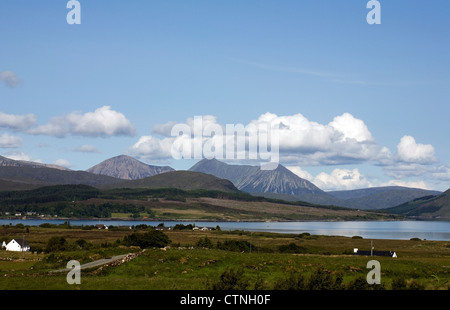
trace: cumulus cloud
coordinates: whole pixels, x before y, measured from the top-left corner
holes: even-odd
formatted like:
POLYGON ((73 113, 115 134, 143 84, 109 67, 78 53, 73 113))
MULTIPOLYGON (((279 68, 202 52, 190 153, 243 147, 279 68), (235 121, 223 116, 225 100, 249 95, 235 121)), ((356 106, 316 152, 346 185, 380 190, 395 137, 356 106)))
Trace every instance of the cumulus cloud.
POLYGON ((22 142, 22 138, 15 136, 11 136, 7 134, 2 134, 0 137, 0 148, 17 148, 21 146, 22 142))
MULTIPOLYGON (((271 124, 271 133, 278 137, 279 162, 286 166, 299 176, 312 182, 321 188, 328 190, 339 190, 360 188, 374 186, 375 180, 370 180, 360 173, 359 169, 336 169, 329 173, 323 172, 315 176, 299 167, 327 165, 349 165, 365 163, 371 163, 382 167, 385 175, 392 179, 391 184, 415 185, 411 183, 399 183, 408 178, 430 176, 433 171, 436 178, 448 180, 450 167, 442 167, 438 170, 430 164, 436 162, 433 146, 417 143, 413 137, 405 136, 400 139, 396 152, 392 152, 386 147, 378 144, 364 121, 347 112, 335 117, 328 123, 321 123, 309 120, 301 114, 281 116, 271 113, 265 113, 246 124, 241 125, 247 132, 247 137, 245 141, 245 151, 251 153, 249 146, 248 133, 264 124, 271 124)), ((248 160, 251 155, 243 156, 235 150, 232 158, 227 153, 227 142, 235 139, 234 133, 227 132, 228 124, 220 124, 215 116, 207 115, 202 117, 190 118, 180 124, 172 122, 152 127, 154 135, 141 137, 129 150, 130 155, 144 158, 149 160, 176 159, 171 151, 178 148, 182 145, 183 158, 210 158, 214 157, 226 160, 234 158, 241 159, 245 158, 247 164, 252 162, 248 160), (195 125, 195 120, 199 118, 202 120, 201 126, 195 125), (212 132, 220 132, 223 136, 212 135, 212 132), (195 153, 200 145, 200 157, 195 153), (171 132, 175 128, 183 130, 171 132)), ((238 130, 240 124, 232 124, 231 129, 238 130)), ((417 183, 422 189, 424 184, 417 183)), ((242 131, 235 134, 242 136, 242 131)), ((259 163, 258 159, 252 163, 259 163)))
POLYGON ((376 144, 372 135, 363 121, 348 113, 337 116, 327 124, 322 124, 309 120, 301 114, 297 114, 289 116, 279 116, 270 113, 266 113, 253 123, 265 121, 275 124, 274 128, 278 128, 276 131, 279 137, 280 158, 286 162, 294 162, 303 166, 318 165, 330 165, 354 163, 365 161, 379 160, 386 156, 384 148, 376 144))
POLYGON ((445 165, 447 166, 441 166, 436 168, 432 175, 435 178, 444 181, 450 181, 450 165, 445 165))
POLYGON ((329 174, 322 172, 315 177, 314 182, 318 187, 324 190, 348 190, 360 188, 371 187, 372 185, 359 171, 356 167, 353 169, 335 169, 329 174))
POLYGON ((60 166, 66 168, 70 168, 74 166, 70 163, 70 162, 65 159, 59 159, 54 162, 54 165, 60 166))
POLYGON ((334 118, 332 122, 329 123, 330 126, 339 132, 342 133, 341 137, 341 141, 353 139, 358 142, 363 142, 375 141, 372 135, 363 121, 354 117, 354 116, 349 113, 345 113, 341 115, 334 118))
POLYGON ((415 163, 428 164, 436 162, 434 147, 432 145, 418 144, 412 136, 403 136, 398 144, 397 149, 398 158, 402 161, 409 163, 415 163))
POLYGON ((2 82, 9 87, 16 87, 22 84, 22 81, 18 78, 14 72, 8 71, 3 71, 1 72, 0 73, 0 82, 2 82))
POLYGON ((307 180, 311 182, 323 190, 329 191, 336 190, 349 190, 370 187, 374 185, 369 181, 357 168, 351 169, 342 169, 338 168, 333 170, 331 173, 321 172, 315 176, 297 166, 287 166, 287 168, 300 177, 307 180))
POLYGON ((152 133, 155 134, 163 136, 168 137, 171 135, 171 131, 172 129, 177 123, 173 121, 170 121, 164 124, 158 124, 154 125, 152 129, 152 133))
MULTIPOLYGON (((157 137, 143 137, 146 143, 138 142, 139 148, 135 145, 133 150, 137 151, 147 144, 151 144, 153 150, 163 146, 168 147, 170 141, 174 141, 172 129, 177 128, 185 128, 188 134, 178 137, 177 141, 187 142, 191 138, 192 145, 199 143, 208 149, 223 149, 224 159, 231 159, 225 154, 226 144, 235 139, 235 134, 243 136, 239 129, 243 127, 247 135, 245 143, 248 154, 244 156, 236 151, 235 158, 256 157, 249 148, 250 142, 249 137, 251 133, 264 132, 264 126, 270 125, 270 137, 278 137, 278 148, 281 162, 299 165, 329 165, 353 163, 375 160, 380 160, 391 154, 388 150, 376 144, 372 135, 363 121, 348 113, 337 116, 328 124, 322 124, 309 120, 301 114, 281 116, 271 113, 265 113, 246 124, 219 124, 215 116, 209 115, 187 119, 185 123, 179 124, 172 122, 152 127, 154 134, 163 136, 165 140, 163 144, 156 144, 157 137), (200 118, 202 123, 196 126, 195 120, 200 118), (213 132, 222 134, 221 136, 213 135, 213 132), (229 125, 232 131, 227 131, 229 125)), ((158 157, 164 154, 170 156, 170 152, 166 149, 157 153, 158 157)), ((194 152, 191 148, 189 151, 194 152)))
POLYGON ((295 166, 286 166, 287 170, 288 169, 301 178, 305 179, 309 181, 314 182, 314 178, 312 174, 307 171, 303 170, 301 167, 295 166))
POLYGON ((13 152, 8 152, 6 155, 7 158, 15 160, 23 161, 27 161, 39 163, 41 163, 43 162, 39 159, 33 159, 32 157, 25 153, 24 152, 12 151, 13 152))
POLYGON ((330 173, 322 172, 317 175, 312 181, 315 185, 324 190, 349 190, 361 188, 371 187, 372 185, 365 176, 363 176, 357 168, 352 169, 335 169, 330 173))
POLYGON ((422 177, 426 175, 432 175, 432 173, 436 168, 431 165, 437 162, 435 155, 434 147, 429 144, 420 144, 411 136, 405 135, 400 140, 397 146, 397 153, 386 156, 386 160, 380 162, 386 175, 395 179, 400 179, 412 177, 422 177))
POLYGON ((104 106, 97 109, 93 112, 89 112, 82 114, 79 112, 73 112, 69 114, 51 119, 49 123, 33 128, 28 131, 31 134, 40 135, 49 135, 59 137, 64 137, 69 134, 88 137, 109 136, 119 136, 121 135, 130 136, 135 134, 135 128, 127 118, 122 113, 112 110, 110 106, 104 106))
POLYGON ((399 179, 411 177, 417 177, 425 175, 430 172, 428 167, 424 165, 415 163, 410 163, 394 162, 389 165, 384 167, 384 172, 387 176, 392 177, 396 179, 399 179))
POLYGON ((133 146, 129 148, 128 152, 130 155, 140 157, 146 159, 167 159, 171 157, 171 150, 174 139, 170 138, 159 139, 152 136, 142 136, 133 146))
MULTIPOLYGON (((404 180, 411 175, 403 176, 400 178, 396 178, 386 181, 381 181, 377 179, 369 179, 356 168, 352 169, 334 169, 331 173, 321 172, 315 176, 297 166, 287 166, 287 168, 300 177, 311 182, 323 190, 327 191, 344 190, 352 190, 356 189, 383 186, 399 186, 412 188, 431 189, 425 180, 404 180)), ((450 180, 450 169, 447 170, 448 167, 440 167, 444 169, 438 171, 443 180, 450 180)), ((423 177, 424 170, 417 174, 423 177)))
POLYGON ((384 183, 380 186, 399 186, 412 188, 416 188, 428 190, 430 189, 424 181, 409 181, 395 180, 391 180, 389 181, 384 183))
POLYGON ((20 115, 8 114, 1 112, 0 113, 0 127, 15 131, 25 130, 33 126, 37 123, 37 119, 35 115, 33 114, 20 115))

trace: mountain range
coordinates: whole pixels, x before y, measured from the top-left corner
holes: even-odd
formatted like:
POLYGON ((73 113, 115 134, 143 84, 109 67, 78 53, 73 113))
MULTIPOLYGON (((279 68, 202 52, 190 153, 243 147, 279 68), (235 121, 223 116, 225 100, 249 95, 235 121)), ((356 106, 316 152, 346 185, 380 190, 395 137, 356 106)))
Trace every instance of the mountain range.
POLYGON ((302 201, 314 204, 331 205, 364 210, 388 209, 393 212, 405 212, 414 213, 413 209, 420 206, 422 209, 430 206, 442 213, 448 212, 442 206, 449 204, 449 200, 444 198, 436 198, 445 193, 420 189, 415 189, 404 187, 381 187, 344 191, 325 192, 307 180, 301 178, 280 164, 275 170, 262 170, 257 166, 228 164, 214 159, 203 159, 186 171, 176 171, 172 168, 167 166, 154 166, 143 163, 129 156, 121 155, 104 161, 84 171, 75 171, 62 167, 32 162, 13 160, 0 156, 0 190, 18 190, 31 189, 47 185, 70 184, 82 184, 94 186, 101 188, 143 188, 172 187, 186 190, 193 189, 200 189, 224 191, 230 192, 241 191, 268 198, 273 198, 290 201, 302 201), (437 203, 443 202, 439 210, 437 203))
POLYGON ((129 156, 124 155, 120 155, 106 160, 86 170, 88 172, 100 175, 105 175, 120 179, 133 180, 141 179, 159 174, 170 171, 174 171, 174 169, 168 166, 159 166, 149 165, 141 162, 129 156))
POLYGON ((189 169, 189 170, 213 175, 220 178, 230 180, 239 190, 268 198, 272 198, 293 201, 303 201, 316 204, 322 204, 337 205, 340 201, 333 196, 328 194, 310 182, 301 178, 280 164, 275 170, 261 170, 259 166, 243 165, 233 165, 222 162, 215 159, 203 159, 189 169))
POLYGON ((8 159, 5 160, 3 156, 1 159, 0 172, 0 190, 4 191, 9 190, 18 190, 33 189, 41 186, 67 184, 82 184, 94 186, 102 184, 109 184, 118 183, 122 180, 108 176, 94 174, 84 171, 75 171, 68 169, 33 162, 19 161, 8 159))
POLYGON ((148 165, 128 156, 121 155, 107 160, 85 171, 75 171, 68 169, 33 162, 19 161, 6 158, 0 156, 0 191, 23 190, 35 189, 44 186, 70 184, 81 184, 93 186, 100 188, 176 188, 184 190, 190 190, 201 189, 228 192, 238 192, 239 190, 229 180, 221 179, 217 177, 197 172, 185 171, 176 171, 169 167, 161 167, 148 165), (139 175, 144 177, 137 178, 139 175), (95 171, 95 173, 88 171, 95 171))
POLYGON ((433 196, 441 194, 441 192, 416 188, 412 188, 396 186, 387 186, 383 187, 375 187, 362 189, 326 192, 342 201, 339 205, 345 205, 346 207, 359 209, 372 210, 390 208, 415 199, 426 196, 433 196))
POLYGON ((372 210, 393 207, 417 198, 429 195, 437 195, 442 192, 396 186, 380 187, 346 191, 339 191, 325 192, 310 182, 301 178, 280 164, 275 170, 261 170, 258 166, 236 165, 232 165, 221 162, 215 159, 203 159, 191 168, 190 170, 214 175, 220 178, 229 179, 240 190, 256 195, 260 195, 269 198, 275 198, 293 201, 303 201, 315 204, 333 205, 357 209, 372 210))
POLYGON ((45 167, 49 168, 53 168, 61 170, 69 170, 69 169, 58 165, 52 164, 45 164, 37 162, 33 162, 21 160, 15 160, 1 156, 0 157, 0 167, 21 167, 40 168, 45 167))

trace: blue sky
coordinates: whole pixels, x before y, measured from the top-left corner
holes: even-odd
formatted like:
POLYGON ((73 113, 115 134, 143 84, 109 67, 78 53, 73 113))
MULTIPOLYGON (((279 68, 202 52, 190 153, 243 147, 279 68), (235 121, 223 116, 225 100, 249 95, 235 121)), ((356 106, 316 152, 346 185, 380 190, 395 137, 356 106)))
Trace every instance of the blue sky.
POLYGON ((295 146, 280 145, 281 163, 326 190, 398 184, 440 190, 450 188, 449 100, 450 96, 450 4, 446 1, 436 0, 432 2, 399 0, 393 1, 381 0, 381 25, 368 25, 366 1, 255 1, 245 0, 211 1, 115 1, 81 0, 81 25, 68 25, 66 0, 27 1, 23 0, 2 0, 0 5, 0 154, 11 158, 61 164, 76 170, 84 170, 107 158, 122 154, 129 154, 149 164, 168 164, 177 169, 188 169, 196 160, 175 160, 167 155, 168 136, 158 126, 186 122, 195 116, 211 116, 217 124, 247 124, 268 113, 292 129, 285 138, 298 142, 295 146), (338 132, 349 139, 320 144, 320 137, 330 138, 338 132))

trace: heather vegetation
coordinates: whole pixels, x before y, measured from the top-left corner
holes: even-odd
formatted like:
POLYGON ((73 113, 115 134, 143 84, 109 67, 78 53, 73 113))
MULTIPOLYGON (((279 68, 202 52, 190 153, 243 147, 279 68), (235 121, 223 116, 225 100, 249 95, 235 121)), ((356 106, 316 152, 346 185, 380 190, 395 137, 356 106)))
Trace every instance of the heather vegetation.
POLYGON ((356 238, 311 235, 307 233, 297 234, 283 234, 256 232, 215 230, 205 231, 188 229, 186 225, 169 230, 161 225, 156 227, 141 225, 130 228, 101 229, 70 226, 67 222, 65 225, 43 225, 39 227, 15 226, 4 226, 0 228, 0 240, 24 237, 30 244, 32 250, 26 253, 0 252, 0 289, 87 289, 222 290, 237 289, 242 290, 404 290, 425 290, 448 289, 450 285, 450 273, 447 267, 450 255, 450 243, 443 241, 409 240, 374 240, 378 250, 396 250, 398 258, 386 257, 354 256, 352 251, 354 247, 365 249, 371 242, 360 237, 356 238), (68 261, 77 260, 82 264, 117 255, 129 253, 139 254, 132 259, 122 264, 87 269, 82 271, 82 284, 78 286, 70 285, 66 282, 65 273, 53 274, 48 272, 65 268, 68 261), (370 259, 377 259, 381 265, 381 284, 367 284, 366 277, 368 270, 366 264, 370 259))

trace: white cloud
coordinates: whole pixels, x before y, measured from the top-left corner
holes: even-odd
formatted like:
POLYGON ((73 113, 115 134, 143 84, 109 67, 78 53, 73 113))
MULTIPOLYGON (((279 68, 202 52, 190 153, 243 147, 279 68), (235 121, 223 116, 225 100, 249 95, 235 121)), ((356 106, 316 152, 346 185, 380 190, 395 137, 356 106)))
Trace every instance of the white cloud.
POLYGON ((400 140, 397 146, 397 152, 393 155, 387 155, 385 160, 379 162, 383 167, 384 173, 388 176, 394 178, 396 183, 398 180, 413 177, 419 177, 423 178, 426 176, 430 177, 435 168, 430 165, 436 162, 434 147, 429 144, 418 144, 412 136, 405 135, 400 140))
POLYGON ((397 152, 399 160, 409 163, 415 163, 428 164, 436 162, 434 147, 431 145, 417 144, 415 140, 412 136, 403 136, 400 141, 397 147, 397 152))
POLYGON ((441 166, 436 168, 436 169, 432 174, 433 177, 444 181, 450 181, 450 165, 445 165, 447 166, 441 166))
POLYGON ((286 166, 287 170, 288 169, 301 178, 305 179, 312 182, 314 181, 314 177, 307 171, 304 170, 297 166, 286 166))
POLYGON ((279 136, 280 157, 282 161, 295 163, 303 166, 318 165, 326 165, 345 164, 366 161, 379 161, 387 155, 385 148, 377 145, 372 135, 362 120, 356 118, 348 112, 336 117, 329 124, 322 124, 315 122, 309 120, 301 114, 297 114, 289 116, 279 116, 270 113, 266 113, 253 123, 265 121, 275 124, 279 127, 277 132, 279 136))
POLYGON ((146 159, 166 159, 171 157, 171 150, 174 139, 172 138, 165 138, 161 140, 152 136, 142 136, 133 146, 129 148, 128 152, 130 156, 131 155, 146 159))
POLYGON ((49 135, 59 137, 64 137, 69 134, 81 136, 93 137, 102 136, 112 136, 123 135, 130 136, 135 134, 135 128, 123 114, 113 110, 108 106, 104 106, 97 109, 93 112, 82 114, 78 112, 73 112, 69 114, 51 119, 49 123, 29 130, 29 134, 36 134, 49 135))
POLYGON ((6 156, 5 157, 15 160, 23 161, 27 161, 39 163, 41 163, 43 162, 39 159, 33 159, 27 154, 23 152, 18 152, 14 151, 12 152, 8 152, 6 156))
MULTIPOLYGON (((348 113, 337 116, 328 124, 322 124, 309 120, 301 114, 281 116, 271 113, 266 113, 246 124, 229 124, 234 125, 241 125, 246 128, 262 128, 258 126, 266 124, 272 124, 271 132, 279 137, 280 160, 286 164, 307 166, 314 165, 326 165, 345 164, 368 161, 380 161, 390 156, 389 150, 376 144, 375 140, 364 122, 348 113)), ((232 136, 227 136, 226 124, 219 124, 215 116, 207 115, 201 118, 203 126, 194 126, 195 118, 189 118, 182 125, 171 122, 153 127, 153 133, 161 135, 168 139, 172 138, 171 131, 176 124, 188 129, 191 136, 201 136, 201 130, 206 131, 207 128, 217 128, 224 135, 224 139, 213 138, 203 135, 202 143, 206 143, 221 149, 226 150, 225 143, 232 136)), ((155 150, 157 137, 147 138, 146 143, 151 145, 155 150)), ((170 157, 170 152, 157 152, 159 156, 165 154, 170 157)), ((139 149, 135 145, 135 150, 139 149)), ((191 137, 183 137, 187 139, 191 137)))
POLYGON ((25 130, 29 128, 37 123, 37 119, 35 115, 33 114, 20 115, 8 114, 1 112, 0 113, 0 127, 5 128, 16 131, 25 130))
POLYGON ((424 176, 430 172, 428 167, 424 165, 415 163, 406 163, 399 162, 395 163, 391 163, 390 165, 383 167, 386 175, 394 178, 399 179, 416 176, 424 176))
POLYGON ((423 189, 428 190, 430 189, 426 184, 424 181, 409 181, 395 180, 391 180, 389 181, 384 183, 380 186, 399 186, 406 187, 423 189))
POLYGON ((336 117, 335 117, 333 121, 328 124, 342 134, 341 141, 344 141, 348 139, 353 139, 358 142, 362 142, 375 141, 372 135, 363 121, 354 117, 354 116, 349 113, 345 113, 341 115, 336 117))
POLYGON ((365 188, 373 185, 361 174, 357 168, 353 169, 335 169, 329 174, 322 172, 317 175, 314 179, 314 184, 320 188, 324 190, 348 190, 360 188, 365 188))
POLYGON ((68 161, 64 159, 59 159, 54 162, 54 165, 60 166, 66 168, 70 168, 74 166, 68 161))
MULTIPOLYGON (((301 114, 281 116, 271 113, 266 113, 242 127, 249 128, 268 123, 273 125, 273 132, 278 135, 279 139, 280 162, 302 178, 310 181, 325 190, 347 190, 375 186, 375 182, 380 186, 381 182, 369 179, 360 173, 359 169, 335 169, 330 173, 322 172, 315 176, 300 168, 307 166, 355 164, 356 163, 372 163, 381 166, 386 176, 393 179, 385 184, 394 184, 424 188, 427 184, 416 181, 404 180, 411 177, 431 177, 433 171, 436 178, 448 180, 450 172, 448 167, 442 167, 438 170, 429 164, 436 162, 433 145, 417 144, 413 137, 407 136, 402 137, 398 145, 396 153, 392 153, 388 148, 377 144, 374 137, 364 122, 348 113, 336 116, 331 122, 323 124, 309 120, 301 114)), ((218 123, 216 117, 210 115, 202 117, 203 127, 194 128, 194 118, 187 119, 180 128, 187 128, 189 133, 178 138, 179 145, 183 145, 186 149, 183 154, 193 154, 192 146, 198 141, 203 147, 203 156, 208 157, 205 152, 213 146, 222 150, 226 149, 224 142, 230 137, 226 135, 226 125, 218 123), (208 128, 215 128, 225 134, 225 139, 204 135, 193 142, 192 138, 195 133, 199 135, 208 128)), ((161 139, 155 136, 142 136, 137 143, 130 148, 129 154, 147 159, 167 159, 172 158, 171 148, 176 138, 170 135, 175 122, 169 122, 165 124, 153 127, 153 132, 165 136, 161 139)))
POLYGON ((22 142, 22 138, 15 136, 11 136, 7 134, 4 134, 0 136, 0 148, 17 148, 21 146, 22 142))
POLYGON ((99 153, 99 151, 96 146, 90 145, 82 145, 77 147, 73 150, 76 152, 93 153, 99 153))
POLYGON ((160 124, 154 125, 152 129, 152 133, 160 135, 167 137, 170 137, 172 128, 177 124, 177 123, 173 121, 170 121, 164 124, 160 124))
POLYGON ((2 82, 6 85, 10 87, 14 87, 18 86, 22 84, 22 81, 18 78, 14 72, 8 71, 3 71, 1 72, 0 73, 0 82, 2 82))
POLYGON ((335 169, 330 173, 322 172, 315 176, 315 177, 308 172, 296 166, 288 166, 287 168, 300 177, 307 180, 311 182, 323 190, 329 191, 336 190, 349 190, 370 187, 374 185, 363 175, 360 172, 357 168, 353 169, 335 169))

